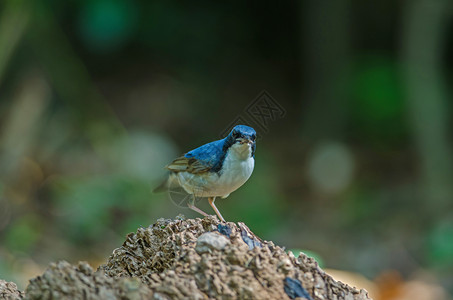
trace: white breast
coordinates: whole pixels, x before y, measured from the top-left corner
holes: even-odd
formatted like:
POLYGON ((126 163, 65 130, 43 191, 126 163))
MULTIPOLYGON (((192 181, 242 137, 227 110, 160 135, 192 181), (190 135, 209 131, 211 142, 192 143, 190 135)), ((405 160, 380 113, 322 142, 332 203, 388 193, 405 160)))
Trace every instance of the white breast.
POLYGON ((244 184, 250 177, 254 168, 254 159, 251 155, 251 147, 247 144, 236 144, 231 146, 226 155, 221 172, 219 174, 212 172, 208 172, 200 175, 196 175, 185 172, 181 172, 177 173, 180 184, 188 193, 193 194, 197 197, 220 197, 224 198, 244 184))

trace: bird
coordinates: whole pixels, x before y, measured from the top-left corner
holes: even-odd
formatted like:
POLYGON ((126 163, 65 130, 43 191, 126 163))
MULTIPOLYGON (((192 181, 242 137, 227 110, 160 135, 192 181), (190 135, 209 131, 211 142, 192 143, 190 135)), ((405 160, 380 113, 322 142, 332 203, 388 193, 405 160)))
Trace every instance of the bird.
POLYGON ((236 125, 226 137, 203 145, 180 156, 175 159, 165 167, 170 173, 168 180, 164 183, 167 187, 173 185, 181 187, 190 195, 188 207, 204 216, 210 216, 195 205, 195 198, 208 198, 209 203, 221 221, 226 222, 215 204, 215 198, 225 198, 244 184, 251 177, 255 164, 256 136, 256 131, 251 127, 244 125, 236 125))

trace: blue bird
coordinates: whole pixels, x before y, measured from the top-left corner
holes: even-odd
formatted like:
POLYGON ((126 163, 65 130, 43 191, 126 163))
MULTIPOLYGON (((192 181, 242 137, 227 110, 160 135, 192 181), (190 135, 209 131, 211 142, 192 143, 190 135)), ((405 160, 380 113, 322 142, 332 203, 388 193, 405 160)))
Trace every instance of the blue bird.
POLYGON ((183 188, 187 193, 191 195, 188 205, 189 208, 205 216, 209 215, 195 206, 194 201, 196 197, 207 197, 211 206, 222 221, 225 221, 217 208, 214 204, 216 197, 226 198, 231 193, 239 188, 248 180, 252 173, 254 168, 255 160, 254 156, 256 147, 256 132, 253 128, 243 125, 237 125, 232 130, 227 137, 204 145, 191 151, 176 159, 165 167, 171 172, 166 186, 177 185, 183 188))

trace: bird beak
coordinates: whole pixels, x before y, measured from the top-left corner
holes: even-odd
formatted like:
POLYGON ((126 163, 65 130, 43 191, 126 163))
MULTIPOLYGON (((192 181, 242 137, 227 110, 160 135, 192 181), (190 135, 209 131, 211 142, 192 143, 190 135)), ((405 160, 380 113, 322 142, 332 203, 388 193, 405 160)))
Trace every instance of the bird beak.
POLYGON ((243 138, 239 138, 237 139, 240 143, 241 144, 246 144, 246 143, 250 145, 253 143, 250 139, 243 138))

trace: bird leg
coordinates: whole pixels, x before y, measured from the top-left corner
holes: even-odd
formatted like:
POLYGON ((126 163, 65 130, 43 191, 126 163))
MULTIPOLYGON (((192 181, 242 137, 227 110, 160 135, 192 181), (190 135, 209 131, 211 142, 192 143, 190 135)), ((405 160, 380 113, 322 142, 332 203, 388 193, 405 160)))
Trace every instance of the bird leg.
POLYGON ((210 216, 209 215, 200 209, 198 208, 194 205, 195 201, 195 195, 192 195, 192 197, 190 201, 189 199, 188 208, 192 209, 192 210, 197 212, 206 217, 210 216))
POLYGON ((213 208, 217 215, 220 219, 221 221, 225 222, 225 220, 222 216, 217 208, 214 203, 215 199, 215 197, 209 197, 208 199, 211 206, 213 208))
POLYGON ((193 210, 197 212, 206 217, 210 216, 209 215, 200 209, 195 206, 191 204, 188 204, 188 207, 193 210))

